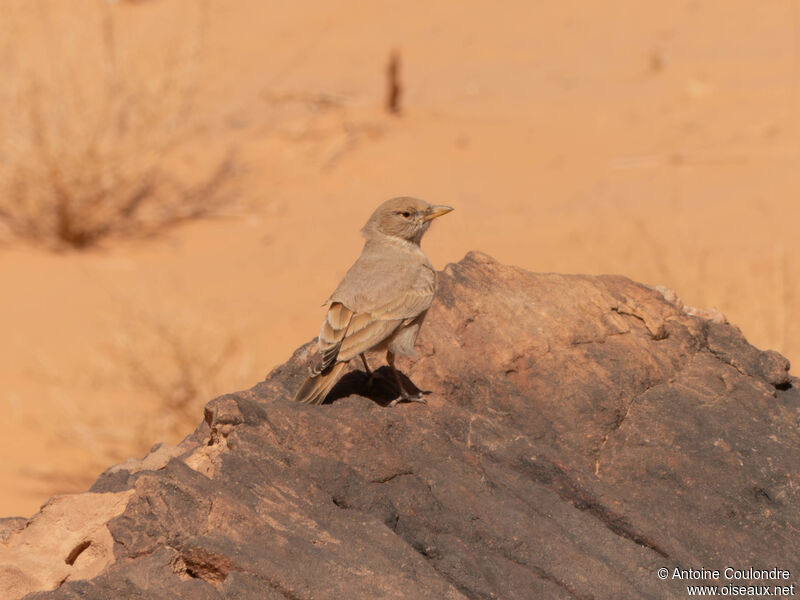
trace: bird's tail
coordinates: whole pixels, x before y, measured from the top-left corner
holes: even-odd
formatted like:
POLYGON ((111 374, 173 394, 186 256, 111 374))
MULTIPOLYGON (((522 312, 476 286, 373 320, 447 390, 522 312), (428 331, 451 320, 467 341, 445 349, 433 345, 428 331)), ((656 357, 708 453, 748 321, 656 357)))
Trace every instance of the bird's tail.
POLYGON ((346 363, 340 361, 329 368, 329 369, 317 375, 309 376, 300 387, 295 395, 294 400, 298 402, 312 404, 322 404, 330 390, 336 383, 340 377, 346 363))

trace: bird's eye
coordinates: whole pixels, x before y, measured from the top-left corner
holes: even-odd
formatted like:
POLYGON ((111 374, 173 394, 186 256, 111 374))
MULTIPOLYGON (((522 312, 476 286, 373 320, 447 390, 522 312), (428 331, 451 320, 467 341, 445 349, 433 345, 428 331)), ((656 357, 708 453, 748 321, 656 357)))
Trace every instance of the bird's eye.
POLYGON ((399 214, 405 218, 409 218, 411 215, 412 214, 408 211, 403 211, 399 214))

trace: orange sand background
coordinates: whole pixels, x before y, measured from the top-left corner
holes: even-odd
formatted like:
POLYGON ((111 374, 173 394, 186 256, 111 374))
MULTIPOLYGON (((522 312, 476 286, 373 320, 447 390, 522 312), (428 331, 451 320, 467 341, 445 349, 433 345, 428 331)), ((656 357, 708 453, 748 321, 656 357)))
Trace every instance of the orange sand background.
MULTIPOLYGON (((422 245, 438 269, 477 248, 504 262, 539 271, 620 273, 645 283, 673 287, 688 305, 719 308, 755 344, 800 360, 798 313, 800 133, 798 129, 800 3, 727 0, 556 2, 299 1, 290 3, 209 0, 198 70, 194 113, 201 126, 185 150, 199 174, 205 156, 233 146, 241 167, 229 210, 221 217, 182 225, 152 240, 111 240, 91 251, 52 253, 15 240, 0 247, 0 401, 5 433, 0 438, 0 515, 30 515, 51 494, 83 490, 106 465, 142 453, 157 441, 179 441, 191 428, 167 415, 163 399, 139 380, 142 370, 175 379, 177 348, 183 348, 197 366, 191 373, 198 408, 215 394, 250 387, 316 333, 323 313, 319 307, 360 251, 359 228, 380 200, 408 194, 457 209, 433 226, 422 245), (403 113, 398 117, 383 112, 386 62, 393 47, 402 53, 403 113)), ((188 2, 153 0, 110 4, 120 31, 133 30, 143 44, 160 42, 159 32, 180 27, 188 2)), ((98 10, 95 1, 74 1, 74 15, 98 10)), ((22 2, 15 18, 28 19, 22 2)))

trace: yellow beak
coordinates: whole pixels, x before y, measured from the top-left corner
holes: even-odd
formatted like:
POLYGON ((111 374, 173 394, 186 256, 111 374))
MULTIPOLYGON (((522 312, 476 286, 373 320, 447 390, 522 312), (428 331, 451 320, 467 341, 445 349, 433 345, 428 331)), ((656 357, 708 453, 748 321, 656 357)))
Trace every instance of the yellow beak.
POLYGON ((447 206, 441 205, 435 205, 437 206, 432 206, 428 209, 427 213, 423 219, 423 221, 428 221, 446 214, 454 210, 453 208, 447 206))

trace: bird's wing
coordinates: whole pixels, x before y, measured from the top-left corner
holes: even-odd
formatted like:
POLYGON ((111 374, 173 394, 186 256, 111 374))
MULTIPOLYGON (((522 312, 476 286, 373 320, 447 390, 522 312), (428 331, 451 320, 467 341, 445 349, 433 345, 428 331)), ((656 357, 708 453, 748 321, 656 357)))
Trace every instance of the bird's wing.
POLYGON ((431 271, 431 279, 422 278, 412 287, 397 291, 395 295, 384 304, 372 307, 370 313, 375 319, 389 320, 413 318, 430 308, 435 292, 435 280, 431 271))
POLYGON ((403 321, 402 319, 379 319, 368 313, 356 314, 340 303, 334 302, 330 306, 322 326, 318 340, 320 355, 320 362, 312 367, 312 374, 318 374, 324 372, 336 362, 347 361, 379 344, 391 335, 403 321))
POLYGON ((383 246, 367 247, 331 296, 329 309, 319 337, 319 346, 322 359, 321 371, 329 368, 335 361, 346 361, 376 346, 388 338, 407 319, 416 317, 429 308, 435 294, 435 273, 423 255, 392 247, 383 246))
POLYGON ((336 360, 354 313, 341 303, 335 302, 330 305, 321 329, 318 339, 318 345, 321 359, 321 363, 312 369, 318 373, 322 372, 329 368, 336 360))
POLYGON ((430 307, 435 291, 435 274, 431 265, 424 256, 404 249, 388 246, 367 246, 357 261, 349 270, 331 297, 330 301, 341 303, 355 313, 370 313, 375 319, 386 320, 413 318, 430 307))
POLYGON ((340 303, 335 303, 330 306, 337 312, 348 311, 352 315, 343 336, 333 331, 330 325, 330 320, 326 319, 323 329, 327 351, 323 349, 323 336, 320 337, 320 348, 330 365, 334 360, 346 361, 376 346, 388 338, 409 318, 413 318, 428 309, 434 296, 432 286, 421 286, 405 290, 392 298, 384 306, 376 306, 369 312, 353 313, 340 303))
POLYGON ((316 370, 320 372, 324 371, 337 361, 346 361, 376 346, 388 338, 407 319, 415 317, 429 308, 434 291, 432 283, 410 288, 397 294, 382 306, 376 306, 369 312, 354 312, 340 302, 331 303, 321 329, 318 342, 320 351, 321 363, 316 370))
POLYGON ((346 361, 376 346, 388 338, 401 324, 403 320, 391 320, 375 319, 370 313, 360 313, 354 317, 339 350, 338 361, 346 361))

